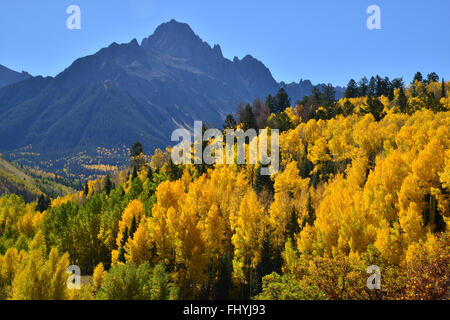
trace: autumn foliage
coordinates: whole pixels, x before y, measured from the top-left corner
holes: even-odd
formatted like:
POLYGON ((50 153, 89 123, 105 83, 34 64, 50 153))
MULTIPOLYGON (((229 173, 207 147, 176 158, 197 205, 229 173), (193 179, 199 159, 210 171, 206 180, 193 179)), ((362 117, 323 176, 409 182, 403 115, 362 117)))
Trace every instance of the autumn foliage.
MULTIPOLYGON (((448 97, 441 97, 439 110, 431 109, 419 93, 425 86, 417 82, 405 92, 411 109, 403 113, 398 104, 399 90, 391 98, 380 96, 381 111, 376 118, 370 110, 367 97, 346 98, 335 103, 335 108, 346 109, 351 103, 353 112, 299 122, 302 105, 284 110, 292 127, 280 133, 280 172, 266 179, 259 176, 258 165, 175 166, 168 158, 167 153, 158 150, 151 162, 138 164, 136 174, 119 174, 113 189, 106 193, 104 180, 89 181, 88 191, 53 200, 50 207, 42 213, 16 196, 0 197, 0 298, 11 299, 184 299, 245 298, 268 299, 448 299, 450 244, 448 226, 450 219, 450 118, 448 97), (93 277, 92 284, 84 285, 81 292, 72 292, 64 286, 68 276, 65 271, 69 264, 79 265, 84 275, 93 277), (369 265, 377 265, 381 271, 381 290, 369 290, 366 285, 369 265)), ((440 83, 426 84, 428 92, 439 91, 440 83)))

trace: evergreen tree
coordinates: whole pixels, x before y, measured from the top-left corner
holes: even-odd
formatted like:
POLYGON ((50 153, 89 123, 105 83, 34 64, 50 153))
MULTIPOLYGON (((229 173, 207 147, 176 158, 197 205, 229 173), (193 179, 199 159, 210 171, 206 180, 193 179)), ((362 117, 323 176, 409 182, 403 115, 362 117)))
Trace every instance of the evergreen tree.
POLYGON ((308 194, 307 207, 306 209, 307 213, 305 220, 303 222, 302 226, 303 228, 306 224, 307 223, 311 226, 313 225, 316 218, 315 213, 315 211, 312 203, 312 199, 310 194, 308 194))
POLYGON ((441 98, 446 98, 446 85, 443 77, 442 81, 441 90, 441 98))
POLYGON ((405 113, 409 112, 408 111, 408 100, 405 94, 403 87, 400 87, 399 92, 398 100, 398 104, 400 108, 400 112, 405 113))
POLYGON ((274 113, 275 107, 275 101, 271 94, 269 94, 266 99, 265 103, 271 113, 274 113))
POLYGON ((133 238, 133 236, 137 229, 138 225, 138 223, 136 219, 136 216, 133 216, 131 225, 129 233, 129 237, 132 238, 133 238))
POLYGON ((347 116, 352 114, 354 110, 354 105, 348 100, 344 102, 344 104, 342 112, 344 116, 347 116))
POLYGON ((437 82, 439 81, 439 77, 435 72, 431 72, 431 73, 427 75, 427 80, 426 82, 428 83, 437 82))
POLYGON ((136 166, 134 166, 133 169, 133 171, 131 180, 134 181, 136 179, 138 175, 136 166))
POLYGON ((48 209, 51 203, 51 202, 50 198, 47 197, 43 194, 42 193, 38 200, 38 202, 37 209, 41 212, 42 212, 48 209))
POLYGON ((224 129, 234 129, 236 126, 236 122, 232 114, 228 114, 226 117, 224 125, 223 124, 224 129))
POLYGON ((377 91, 377 84, 376 79, 372 76, 369 82, 368 89, 368 95, 373 97, 374 96, 376 95, 377 91))
POLYGON ((128 226, 125 226, 125 228, 122 234, 122 238, 120 242, 119 254, 118 257, 117 261, 120 262, 124 263, 126 262, 125 255, 125 249, 124 247, 128 240, 129 236, 129 231, 128 226))
POLYGON ((277 115, 269 121, 269 127, 273 129, 277 129, 281 132, 283 132, 294 128, 294 126, 289 117, 285 112, 281 112, 281 113, 277 115))
POLYGON ((254 183, 253 185, 256 192, 259 193, 265 188, 270 192, 274 193, 273 181, 270 177, 269 175, 261 175, 261 164, 259 164, 255 167, 254 172, 255 170, 254 179, 254 183))
POLYGON ((180 179, 183 173, 183 172, 182 168, 174 163, 170 157, 168 164, 167 165, 167 171, 166 171, 171 181, 174 181, 180 179))
POLYGON ((105 185, 105 191, 107 195, 110 195, 110 193, 113 187, 112 184, 111 180, 109 175, 107 175, 105 185))
POLYGON ((383 105, 377 97, 369 97, 367 101, 369 114, 370 113, 371 113, 376 121, 380 121, 384 116, 383 111, 384 107, 383 105))
POLYGON ((334 88, 331 84, 329 84, 323 87, 323 89, 322 98, 323 96, 323 103, 325 107, 329 108, 334 104, 335 100, 335 94, 336 92, 334 88))
POLYGON ((143 153, 143 147, 141 143, 139 142, 135 142, 130 152, 130 156, 132 157, 136 157, 143 153))
POLYGON ((395 96, 394 93, 394 88, 392 84, 389 80, 390 79, 386 77, 385 79, 386 91, 387 96, 390 102, 391 101, 394 99, 395 96))
POLYGON ((231 298, 230 291, 232 288, 232 260, 229 253, 225 253, 220 259, 220 264, 218 276, 218 281, 215 287, 215 299, 220 300, 227 300, 231 298))
POLYGON ((315 86, 312 90, 311 96, 313 100, 313 105, 318 106, 322 103, 322 94, 318 86, 315 86))
POLYGON ((344 96, 346 98, 354 98, 358 96, 358 88, 355 80, 353 79, 351 79, 348 83, 344 96))
POLYGON ((423 82, 423 77, 421 73, 419 72, 417 72, 414 76, 412 84, 413 83, 416 81, 423 82))
POLYGON ((359 81, 358 86, 359 84, 358 92, 358 96, 363 97, 367 95, 368 93, 368 81, 366 77, 364 77, 359 81))
POLYGON ((245 131, 249 129, 257 129, 257 125, 255 117, 251 108, 250 104, 247 104, 245 107, 242 121, 243 127, 242 129, 245 131))
POLYGON ((262 278, 265 276, 274 272, 274 266, 271 255, 271 247, 269 235, 266 233, 262 243, 261 251, 260 255, 261 255, 260 261, 256 269, 257 274, 251 289, 251 293, 250 294, 252 297, 260 293, 262 289, 262 278))
POLYGON ((122 248, 123 247, 125 246, 125 245, 128 240, 129 236, 129 230, 128 226, 125 226, 124 230, 122 234, 122 238, 120 243, 122 248))
POLYGON ((388 96, 388 89, 390 85, 390 82, 388 77, 382 78, 378 75, 376 77, 376 91, 375 95, 378 96, 379 96, 383 95, 388 96))
POLYGON ((84 189, 84 194, 86 197, 89 193, 89 188, 88 183, 86 183, 84 189))
POLYGON ((396 78, 392 80, 391 86, 393 90, 402 88, 404 85, 403 78, 396 78))
POLYGON ((125 255, 125 250, 123 246, 122 246, 119 251, 119 254, 117 260, 119 262, 124 263, 126 262, 125 255))
POLYGON ((297 213, 295 209, 292 209, 288 223, 286 227, 287 229, 287 233, 288 237, 292 240, 294 240, 294 235, 300 232, 300 227, 298 223, 298 217, 297 213))
POLYGON ((275 97, 274 98, 274 105, 272 110, 270 111, 277 114, 282 112, 291 105, 291 101, 289 97, 284 88, 280 88, 275 97))

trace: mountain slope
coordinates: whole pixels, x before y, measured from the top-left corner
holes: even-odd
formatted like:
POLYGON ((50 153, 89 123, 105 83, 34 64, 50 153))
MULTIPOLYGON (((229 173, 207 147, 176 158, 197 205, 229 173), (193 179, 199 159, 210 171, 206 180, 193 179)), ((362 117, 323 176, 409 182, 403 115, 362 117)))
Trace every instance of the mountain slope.
POLYGON ((0 89, 0 150, 10 151, 25 147, 46 157, 52 158, 82 151, 94 152, 97 147, 111 148, 130 144, 140 140, 148 150, 168 145, 172 130, 178 127, 192 128, 195 119, 220 127, 226 114, 235 112, 238 102, 249 102, 256 98, 263 98, 269 93, 274 94, 284 85, 294 101, 311 92, 313 85, 309 82, 287 84, 276 82, 267 67, 249 54, 242 59, 235 58, 231 61, 223 57, 220 46, 211 47, 192 31, 189 25, 172 20, 159 26, 152 35, 144 39, 140 45, 135 39, 125 45, 114 43, 92 55, 78 59, 70 66, 54 78, 35 77, 0 89))
POLYGON ((0 88, 31 78, 31 77, 32 76, 25 72, 20 73, 9 69, 2 65, 0 65, 0 88))
POLYGON ((75 190, 56 181, 57 180, 49 175, 42 174, 34 174, 32 170, 18 168, 16 166, 0 157, 0 196, 6 194, 15 194, 23 196, 26 202, 35 201, 42 193, 53 197, 65 195, 75 192, 75 190))

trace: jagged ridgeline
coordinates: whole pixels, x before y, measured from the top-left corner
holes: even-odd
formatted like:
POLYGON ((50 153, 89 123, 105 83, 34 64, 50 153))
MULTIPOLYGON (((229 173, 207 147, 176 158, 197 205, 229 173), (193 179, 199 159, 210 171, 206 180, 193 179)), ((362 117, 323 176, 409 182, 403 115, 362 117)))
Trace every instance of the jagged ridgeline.
MULTIPOLYGON (((55 77, 33 77, 24 81, 13 78, 16 82, 0 89, 0 151, 7 155, 24 151, 39 154, 39 158, 28 155, 19 161, 40 165, 41 160, 52 160, 75 156, 84 151, 88 156, 97 155, 106 165, 124 165, 127 159, 121 155, 114 157, 98 155, 97 148, 116 149, 140 141, 150 150, 170 144, 170 133, 179 126, 191 128, 195 120, 201 120, 220 128, 227 113, 234 112, 238 103, 265 97, 269 93, 275 94, 283 85, 295 101, 312 92, 313 86, 309 81, 288 84, 276 82, 267 67, 261 62, 249 55, 241 59, 235 58, 231 61, 223 57, 220 46, 211 47, 197 36, 188 25, 173 20, 159 26, 153 34, 139 43, 136 39, 126 44, 114 43, 92 55, 80 58, 55 77)), ((60 162, 52 164, 63 174, 60 162)), ((57 170, 50 167, 44 170, 57 170)), ((0 80, 0 86, 6 84, 0 80)), ((342 95, 342 88, 337 90, 342 95)))

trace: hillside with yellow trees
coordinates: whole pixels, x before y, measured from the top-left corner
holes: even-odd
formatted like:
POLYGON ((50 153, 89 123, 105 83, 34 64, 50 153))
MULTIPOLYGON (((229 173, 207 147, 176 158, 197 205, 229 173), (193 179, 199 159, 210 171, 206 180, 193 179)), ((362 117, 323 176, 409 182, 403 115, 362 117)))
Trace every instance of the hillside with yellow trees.
MULTIPOLYGON (((450 83, 416 81, 408 87, 392 90, 391 95, 352 96, 318 106, 307 99, 295 107, 267 115, 263 125, 280 129, 280 171, 271 177, 259 175, 260 165, 176 165, 168 159, 168 151, 157 150, 150 162, 139 150, 132 155, 131 169, 106 178, 89 182, 82 192, 53 200, 49 206, 37 211, 35 203, 26 204, 21 197, 13 195, 0 197, 0 298, 7 299, 388 299, 448 299, 450 248, 448 225, 450 221, 450 83), (69 290, 66 285, 68 265, 78 265, 83 275, 93 277, 79 289, 69 290), (381 289, 369 290, 366 285, 368 277, 367 267, 377 265, 381 273, 381 289)), ((261 117, 248 121, 246 106, 237 125, 248 126, 253 123, 261 123, 261 117)))

